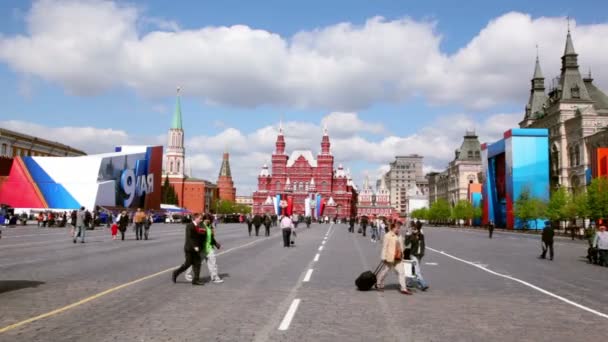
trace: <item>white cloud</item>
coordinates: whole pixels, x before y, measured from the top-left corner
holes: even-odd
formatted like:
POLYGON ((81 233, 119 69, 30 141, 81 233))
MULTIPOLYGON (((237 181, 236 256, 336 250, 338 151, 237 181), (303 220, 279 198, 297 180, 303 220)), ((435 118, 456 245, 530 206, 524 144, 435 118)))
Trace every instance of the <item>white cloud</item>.
MULTIPOLYGON (((130 144, 127 132, 121 130, 107 129, 91 127, 49 127, 27 122, 15 120, 9 121, 0 121, 0 127, 37 137, 61 143, 84 151, 88 153, 104 153, 113 151, 115 146, 130 144)), ((149 141, 155 139, 148 137, 149 141)))
MULTIPOLYGON (((379 17, 370 18, 362 25, 340 23, 283 37, 275 33, 242 25, 226 27, 203 27, 185 30, 171 20, 149 19, 139 8, 110 1, 43 0, 35 2, 26 17, 27 34, 0 36, 0 59, 17 72, 59 84, 72 94, 93 94, 115 87, 129 87, 146 96, 161 96, 173 91, 166 85, 181 84, 185 95, 197 97, 209 103, 243 106, 274 105, 319 108, 332 111, 355 111, 379 102, 406 101, 417 94, 434 103, 455 103, 474 108, 488 107, 507 102, 524 103, 532 73, 536 44, 540 44, 541 60, 547 81, 558 73, 565 40, 565 19, 560 17, 533 17, 522 13, 507 13, 492 20, 466 45, 453 54, 446 54, 440 50, 441 36, 434 22, 404 18, 390 21, 379 17), (141 30, 142 23, 156 25, 157 29, 141 30)), ((583 71, 608 69, 608 61, 599 47, 608 45, 608 24, 578 25, 572 22, 574 41, 583 71)), ((608 75, 599 73, 595 77, 601 86, 608 86, 608 75)))
POLYGON ((360 119, 356 113, 350 112, 333 112, 323 118, 322 122, 323 126, 329 130, 333 136, 341 137, 350 135, 354 133, 365 132, 369 132, 378 134, 383 132, 385 130, 384 126, 380 123, 365 122, 360 119))

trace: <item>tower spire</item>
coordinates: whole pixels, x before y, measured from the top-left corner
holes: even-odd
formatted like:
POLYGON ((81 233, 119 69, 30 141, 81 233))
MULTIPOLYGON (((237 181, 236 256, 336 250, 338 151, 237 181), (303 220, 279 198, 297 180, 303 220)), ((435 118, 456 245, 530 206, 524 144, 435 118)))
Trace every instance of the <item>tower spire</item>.
POLYGON ((562 63, 560 79, 560 100, 592 101, 585 86, 579 70, 578 57, 573 45, 573 41, 570 30, 568 30, 565 47, 564 54, 562 57, 562 63))
POLYGON ((176 129, 182 129, 182 117, 181 110, 180 93, 181 89, 178 85, 177 90, 176 103, 171 128, 176 129))

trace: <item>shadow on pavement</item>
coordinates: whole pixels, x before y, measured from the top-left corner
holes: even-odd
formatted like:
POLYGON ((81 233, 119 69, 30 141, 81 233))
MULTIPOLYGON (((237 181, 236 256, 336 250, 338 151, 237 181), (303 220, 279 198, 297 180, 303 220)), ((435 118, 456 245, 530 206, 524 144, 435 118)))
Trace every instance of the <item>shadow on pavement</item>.
POLYGON ((0 294, 7 292, 18 290, 26 288, 34 288, 46 283, 38 281, 16 280, 6 280, 4 281, 0 281, 0 294))

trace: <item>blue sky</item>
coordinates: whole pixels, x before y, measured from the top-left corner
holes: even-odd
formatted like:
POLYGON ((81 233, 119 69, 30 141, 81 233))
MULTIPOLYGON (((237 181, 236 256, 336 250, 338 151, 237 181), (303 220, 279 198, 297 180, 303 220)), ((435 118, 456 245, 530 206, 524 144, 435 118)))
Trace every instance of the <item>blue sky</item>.
POLYGON ((317 152, 321 128, 326 122, 333 137, 336 158, 350 167, 359 185, 365 173, 376 177, 395 154, 418 153, 427 156, 427 170, 442 168, 449 160, 465 129, 476 128, 482 140, 492 140, 519 121, 524 111, 537 43, 546 79, 557 76, 566 32, 566 16, 573 17, 571 25, 581 67, 594 70, 595 81, 603 87, 608 79, 600 71, 606 66, 604 41, 608 9, 606 1, 533 1, 292 1, 136 1, 128 2, 44 0, 40 2, 8 1, 0 2, 0 91, 2 102, 0 125, 59 140, 91 152, 107 150, 113 143, 162 143, 172 115, 176 85, 183 86, 182 108, 193 175, 214 180, 219 169, 222 149, 232 150, 236 181, 242 194, 253 190, 256 172, 272 151, 273 132, 281 118, 285 121, 288 149, 309 148, 317 152), (60 136, 63 127, 73 127, 73 136, 60 136), (349 122, 336 123, 339 117, 349 122))

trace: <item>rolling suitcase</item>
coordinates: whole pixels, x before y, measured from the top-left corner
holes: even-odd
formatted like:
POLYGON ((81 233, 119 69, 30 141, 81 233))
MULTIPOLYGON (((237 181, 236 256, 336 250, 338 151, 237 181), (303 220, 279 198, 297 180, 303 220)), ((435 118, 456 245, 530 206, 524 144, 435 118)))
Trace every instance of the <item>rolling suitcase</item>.
POLYGON ((355 280, 355 284, 359 291, 367 291, 371 289, 376 283, 377 279, 377 274, 383 266, 383 264, 381 261, 377 267, 374 272, 370 271, 366 271, 359 275, 359 277, 355 280))

